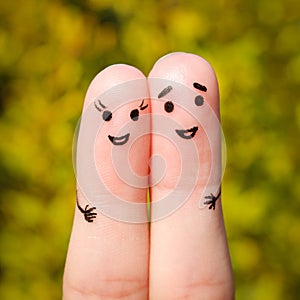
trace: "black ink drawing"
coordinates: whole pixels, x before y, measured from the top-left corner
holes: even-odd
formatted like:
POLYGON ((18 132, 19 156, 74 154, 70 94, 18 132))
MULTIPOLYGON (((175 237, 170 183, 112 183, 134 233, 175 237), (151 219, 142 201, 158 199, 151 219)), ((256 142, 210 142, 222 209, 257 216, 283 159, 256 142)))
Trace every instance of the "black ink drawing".
POLYGON ((193 83, 194 88, 195 88, 201 91, 206 92, 207 92, 207 87, 196 82, 193 83))
MULTIPOLYGON (((204 100, 203 96, 199 95, 197 95, 194 100, 196 106, 202 106, 204 104, 204 100)), ((206 92, 207 92, 207 90, 206 86, 200 84, 196 82, 193 83, 194 88, 195 88, 201 91, 206 92)))
POLYGON ((206 201, 203 203, 206 205, 210 205, 209 208, 210 209, 216 210, 215 209, 216 201, 218 200, 221 194, 221 190, 220 190, 217 196, 215 196, 211 193, 209 196, 205 196, 205 199, 210 199, 206 201))
POLYGON ((129 138, 130 134, 131 133, 128 133, 123 136, 117 137, 109 135, 108 136, 109 140, 115 145, 122 145, 126 144, 129 138))
POLYGON ((175 130, 176 132, 181 138, 186 139, 192 139, 195 135, 198 130, 198 128, 199 127, 195 126, 191 128, 186 130, 177 130, 177 129, 175 130))
POLYGON ((143 99, 141 104, 139 106, 141 111, 142 110, 143 110, 147 108, 148 106, 148 104, 144 105, 144 99, 143 99))
POLYGON ((158 98, 161 98, 165 96, 173 89, 172 86, 168 86, 165 88, 159 93, 158 98))
POLYGON ((94 101, 94 105, 96 109, 100 112, 104 111, 103 112, 102 117, 104 121, 110 121, 112 118, 112 113, 108 110, 103 111, 103 109, 104 109, 108 108, 106 106, 102 104, 100 100, 98 100, 96 101, 98 102, 94 101))
POLYGON ((171 101, 167 101, 164 106, 165 111, 168 113, 172 112, 174 109, 174 105, 171 101))
MULTIPOLYGON (((106 106, 105 106, 99 99, 94 101, 94 105, 97 110, 102 113, 102 117, 104 121, 110 121, 112 118, 112 112, 108 110, 106 106), (102 110, 105 109, 104 111, 102 110)), ((108 135, 108 138, 113 145, 117 145, 118 146, 123 145, 127 143, 130 136, 130 133, 128 133, 122 136, 116 136, 108 135)), ((130 118, 134 121, 138 121, 139 117, 139 110, 137 109, 133 109, 130 114, 130 118)), ((148 104, 144 105, 144 98, 139 106, 139 108, 141 111, 146 109, 148 106, 148 104)))
POLYGON ((90 207, 89 209, 89 205, 86 205, 84 210, 79 204, 77 193, 76 191, 76 202, 77 206, 80 211, 84 216, 85 220, 90 223, 93 222, 97 215, 97 213, 93 211, 96 209, 96 207, 90 207))
MULTIPOLYGON (((194 127, 187 129, 176 129, 175 131, 178 135, 180 137, 184 139, 192 139, 196 134, 198 130, 198 126, 194 126, 194 127)), ((164 104, 164 108, 167 113, 171 113, 174 109, 174 105, 172 101, 168 101, 164 104)), ((165 96, 172 91, 173 87, 172 86, 168 86, 165 88, 159 93, 158 98, 161 98, 165 96)), ((204 100, 203 96, 199 95, 197 95, 194 100, 196 106, 201 106, 204 104, 204 100)), ((207 92, 207 87, 197 82, 193 83, 194 88, 195 88, 203 92, 207 92)))
MULTIPOLYGON (((172 86, 168 86, 165 88, 159 93, 158 98, 161 98, 165 96, 169 93, 170 93, 173 88, 172 86)), ((165 111, 169 113, 173 111, 174 109, 174 103, 173 105, 172 101, 167 101, 164 105, 164 107, 165 111)))

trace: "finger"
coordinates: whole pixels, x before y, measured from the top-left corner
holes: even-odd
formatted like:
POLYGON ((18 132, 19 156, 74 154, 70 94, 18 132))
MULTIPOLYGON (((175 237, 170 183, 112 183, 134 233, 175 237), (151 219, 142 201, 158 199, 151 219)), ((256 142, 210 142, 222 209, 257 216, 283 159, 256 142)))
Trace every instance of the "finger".
POLYGON ((114 65, 99 73, 91 84, 87 92, 80 127, 77 148, 76 170, 77 180, 77 197, 74 221, 65 268, 63 289, 64 299, 146 299, 148 294, 148 255, 149 241, 148 224, 140 220, 147 219, 146 202, 147 187, 141 184, 147 178, 150 143, 149 135, 145 134, 149 129, 149 103, 146 79, 142 73, 135 68, 125 65, 114 65), (136 204, 140 209, 136 212, 133 208, 136 204), (129 172, 122 174, 123 168, 129 172))
POLYGON ((157 183, 159 169, 153 167, 151 176, 156 183, 151 189, 152 212, 150 262, 150 299, 233 299, 233 279, 222 213, 220 194, 221 156, 220 131, 217 125, 219 116, 219 101, 217 81, 210 65, 203 59, 195 55, 182 53, 175 53, 158 60, 148 78, 151 98, 153 135, 152 140, 152 155, 158 155, 164 158, 165 166, 165 173, 162 179, 157 183))

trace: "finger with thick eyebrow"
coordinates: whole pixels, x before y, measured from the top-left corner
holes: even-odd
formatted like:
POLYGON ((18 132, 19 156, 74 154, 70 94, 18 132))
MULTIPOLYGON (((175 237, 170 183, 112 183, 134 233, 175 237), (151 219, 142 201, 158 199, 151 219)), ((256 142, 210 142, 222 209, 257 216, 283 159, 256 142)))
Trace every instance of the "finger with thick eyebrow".
POLYGON ((142 222, 143 218, 147 221, 147 205, 146 201, 147 185, 141 186, 137 179, 148 176, 148 163, 150 147, 150 134, 139 135, 142 131, 149 133, 150 119, 146 117, 150 112, 148 92, 146 78, 139 70, 127 65, 114 65, 105 69, 96 76, 89 87, 86 95, 77 144, 76 166, 77 186, 75 213, 73 227, 68 251, 64 275, 63 294, 64 300, 94 299, 148 299, 148 273, 149 241, 148 222, 142 222), (139 215, 134 215, 135 220, 131 220, 132 214, 127 215, 126 207, 132 207, 136 204, 140 206, 139 215), (128 165, 129 171, 125 177, 117 171, 128 165), (143 111, 140 106, 142 102, 143 111))
POLYGON ((150 276, 149 286, 150 292, 150 300, 193 299, 233 299, 234 292, 232 272, 224 225, 221 203, 220 179, 221 169, 221 144, 219 128, 219 99, 218 86, 215 74, 210 65, 202 58, 193 54, 181 53, 174 53, 159 60, 154 66, 148 78, 151 100, 153 133, 152 138, 152 155, 161 156, 166 166, 166 170, 159 182, 155 179, 160 177, 153 165, 151 176, 156 183, 151 188, 151 221, 150 276))

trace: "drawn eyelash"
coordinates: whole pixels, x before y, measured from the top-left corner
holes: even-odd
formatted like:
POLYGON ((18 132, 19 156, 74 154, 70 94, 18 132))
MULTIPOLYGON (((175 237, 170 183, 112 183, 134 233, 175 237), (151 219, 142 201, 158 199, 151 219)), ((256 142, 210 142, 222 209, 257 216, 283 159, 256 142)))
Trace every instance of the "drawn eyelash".
POLYGON ((96 99, 94 102, 95 107, 98 111, 102 112, 102 109, 101 108, 102 107, 104 109, 106 109, 106 106, 102 104, 100 100, 99 99, 97 100, 98 104, 97 106, 96 99), (100 106, 101 106, 101 107, 98 107, 100 106))
POLYGON ((144 99, 143 99, 141 104, 139 106, 141 111, 142 110, 143 110, 147 108, 148 106, 148 104, 147 104, 144 106, 143 107, 144 103, 144 99))

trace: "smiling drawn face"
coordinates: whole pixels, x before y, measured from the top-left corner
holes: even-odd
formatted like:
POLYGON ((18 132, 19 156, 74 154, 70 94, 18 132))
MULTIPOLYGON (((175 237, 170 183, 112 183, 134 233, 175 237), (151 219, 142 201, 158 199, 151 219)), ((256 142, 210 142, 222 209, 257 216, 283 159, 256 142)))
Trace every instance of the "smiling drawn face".
POLYGON ((96 75, 89 87, 86 94, 83 110, 78 127, 78 133, 74 142, 74 164, 76 171, 77 188, 91 207, 95 207, 104 216, 124 222, 131 222, 135 223, 148 222, 146 196, 149 179, 149 166, 148 162, 150 153, 150 108, 150 97, 147 85, 147 79, 139 70, 131 66, 123 64, 117 64, 106 68, 96 75))
MULTIPOLYGON (((193 126, 193 127, 185 129, 175 129, 175 131, 178 135, 180 137, 184 139, 192 139, 196 134, 198 130, 198 126, 193 126)), ((164 97, 168 94, 173 90, 173 86, 169 85, 161 91, 158 95, 159 99, 164 97)), ((174 103, 171 101, 166 101, 164 105, 164 110, 168 113, 172 113, 174 110, 174 103)), ((204 103, 204 98, 201 94, 195 96, 194 101, 195 106, 202 106, 204 103)), ((202 92, 207 92, 207 87, 197 82, 194 82, 193 85, 194 88, 202 92)))
MULTIPOLYGON (((107 110, 107 107, 103 104, 102 104, 100 100, 94 100, 94 105, 97 110, 102 113, 102 117, 104 121, 109 122, 112 118, 113 116, 111 111, 107 110)), ((108 138, 112 144, 118 146, 126 144, 128 141, 131 133, 127 133, 121 136, 113 136, 109 134, 108 138)), ((133 109, 130 113, 130 117, 132 121, 138 121, 139 117, 139 111, 141 111, 145 110, 148 106, 149 105, 144 103, 145 100, 142 100, 141 104, 139 105, 137 109, 133 109)))

